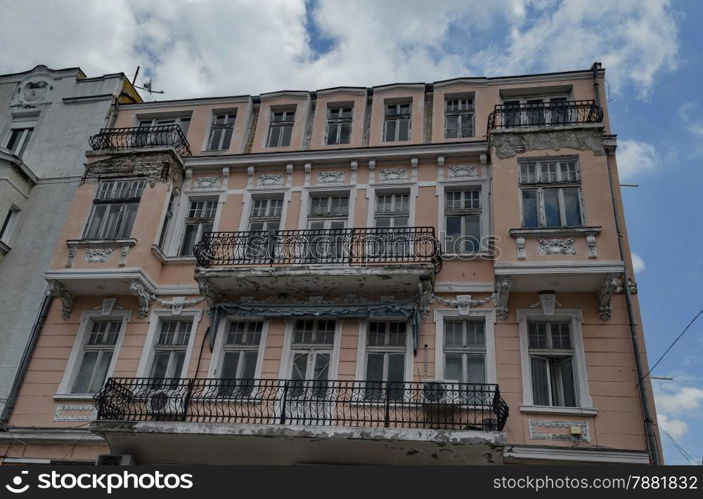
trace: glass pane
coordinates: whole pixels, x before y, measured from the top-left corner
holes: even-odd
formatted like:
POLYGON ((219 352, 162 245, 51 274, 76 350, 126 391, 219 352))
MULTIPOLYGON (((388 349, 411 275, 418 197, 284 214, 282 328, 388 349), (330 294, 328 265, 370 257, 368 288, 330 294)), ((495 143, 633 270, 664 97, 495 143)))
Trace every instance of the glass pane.
POLYGON ((314 382, 313 391, 313 395, 318 398, 324 398, 327 391, 330 359, 330 355, 325 353, 326 354, 317 354, 315 358, 315 363, 313 376, 314 382))
POLYGON ((545 214, 545 227, 557 227, 561 226, 558 196, 558 189, 543 189, 544 206, 545 214))
POLYGON ((340 125, 339 140, 339 144, 346 144, 350 143, 350 141, 351 125, 349 124, 345 123, 340 125))
POLYGON ((547 348, 547 336, 546 330, 547 324, 542 322, 528 322, 528 334, 529 348, 547 348))
POLYGON ((223 130, 220 128, 216 128, 212 130, 211 135, 210 143, 208 147, 208 149, 212 150, 216 150, 219 149, 219 146, 223 130))
POLYGON ((138 203, 132 203, 124 206, 122 215, 122 219, 120 223, 119 228, 116 234, 116 238, 128 238, 131 234, 132 227, 135 219, 138 207, 138 203))
POLYGON ((480 250, 480 215, 465 215, 464 217, 465 231, 463 235, 464 243, 463 248, 465 252, 476 252, 480 250))
POLYGON ((244 353, 244 365, 241 374, 241 378, 246 379, 254 379, 255 375, 258 352, 254 351, 248 351, 244 353))
POLYGON ((99 238, 100 230, 106 213, 107 207, 106 205, 97 205, 93 207, 93 213, 90 225, 87 232, 86 237, 89 239, 95 239, 99 238))
POLYGON ((485 340, 484 322, 472 321, 466 321, 466 346, 484 346, 485 340))
POLYGON ((173 361, 172 359, 173 364, 172 369, 170 373, 168 373, 170 377, 175 378, 181 378, 185 359, 185 351, 177 351, 173 353, 173 361))
POLYGON ((550 326, 551 332, 552 348, 557 349, 571 349, 570 332, 570 323, 551 323, 550 326))
POLYGON ((405 359, 405 354, 388 354, 388 379, 390 391, 389 398, 396 400, 402 398, 403 394, 404 369, 405 359))
POLYGON ((223 359, 223 363, 221 372, 220 377, 224 379, 233 379, 237 378, 237 369, 239 361, 240 353, 238 352, 226 352, 223 359))
POLYGON ((290 145, 291 138, 292 134, 292 125, 287 125, 283 127, 282 128, 282 134, 280 146, 284 147, 290 145))
POLYGON ((336 123, 330 123, 328 129, 328 133, 327 144, 329 145, 333 144, 337 144, 337 140, 338 126, 336 123))
POLYGON ((279 142, 281 127, 277 126, 271 126, 270 129, 269 134, 268 147, 277 147, 279 142))
POLYGON ((575 407, 578 405, 576 401, 575 381, 573 371, 573 358, 568 358, 560 363, 560 374, 562 386, 563 398, 563 406, 568 407, 575 407))
POLYGON ((458 116, 454 115, 446 116, 445 135, 446 138, 458 138, 458 133, 459 125, 458 116))
POLYGON ((444 378, 449 381, 464 382, 462 374, 462 354, 446 354, 445 359, 445 371, 444 378))
POLYGON ((74 383, 72 391, 74 393, 88 393, 90 388, 90 381, 92 377, 98 357, 99 352, 85 352, 83 356, 82 362, 74 383))
POLYGON ((95 393, 101 389, 105 381, 109 367, 112 356, 112 351, 103 351, 99 357, 98 364, 97 364, 95 373, 93 377, 93 380, 89 388, 90 393, 95 393))
POLYGON ((165 378, 167 375, 167 371, 169 362, 170 352, 155 352, 150 377, 155 378, 165 378))
POLYGON ((539 226, 538 220, 537 201, 537 189, 524 189, 522 192, 523 216, 523 227, 528 228, 535 228, 539 226))
POLYGON ((581 219, 580 206, 578 194, 578 188, 566 188, 562 190, 564 202, 565 216, 566 226, 577 226, 581 225, 581 219))
POLYGON ((186 224, 185 229, 183 240, 179 254, 182 256, 192 256, 193 252, 193 248, 197 235, 199 224, 186 224))
POLYGON ((531 357, 531 371, 533 395, 533 405, 550 405, 549 400, 549 385, 547 375, 547 362, 545 359, 537 357, 531 357))
POLYGON ((308 353, 295 353, 294 356, 291 377, 294 380, 302 380, 306 379, 307 371, 308 357, 308 353))
POLYGON ((472 383, 485 383, 485 359, 483 355, 467 355, 467 382, 472 383))
POLYGON ((398 141, 407 141, 409 138, 409 133, 410 119, 399 119, 398 141))
POLYGON ((396 120, 385 120, 385 130, 384 141, 390 142, 391 141, 395 141, 396 125, 396 120))
POLYGON ((445 346, 459 347, 463 346, 463 321, 446 321, 445 326, 445 346))
POLYGON ((230 127, 226 129, 225 128, 224 136, 220 149, 225 150, 229 149, 233 133, 233 129, 234 128, 230 127))
POLYGON ((380 353, 369 353, 367 357, 366 380, 369 381, 383 381, 383 368, 384 354, 380 353))

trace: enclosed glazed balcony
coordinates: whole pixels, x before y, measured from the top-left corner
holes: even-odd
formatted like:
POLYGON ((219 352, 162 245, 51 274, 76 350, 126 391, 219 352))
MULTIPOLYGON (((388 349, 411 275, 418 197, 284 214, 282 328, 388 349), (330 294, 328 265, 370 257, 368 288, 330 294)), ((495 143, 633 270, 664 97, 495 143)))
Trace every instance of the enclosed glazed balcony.
POLYGON ((490 113, 488 121, 488 132, 495 130, 503 130, 527 128, 534 127, 538 128, 601 123, 603 119, 603 109, 593 100, 576 100, 572 101, 543 102, 512 104, 500 104, 495 106, 494 111, 490 113))
POLYGON ((90 146, 93 150, 108 151, 127 151, 135 149, 173 148, 182 157, 191 156, 189 144, 180 126, 176 124, 163 125, 121 128, 103 128, 100 132, 89 139, 90 146))
POLYGON ((335 295, 362 291, 371 293, 392 294, 417 293, 419 281, 431 280, 441 267, 441 250, 432 227, 405 227, 401 228, 361 228, 339 229, 224 232, 206 233, 193 250, 198 264, 196 279, 207 280, 212 289, 225 294, 268 294, 335 295))
POLYGON ((94 399, 97 415, 91 429, 106 438, 113 453, 129 453, 144 463, 159 462, 184 463, 198 459, 216 463, 261 462, 299 463, 303 462, 354 463, 482 463, 499 461, 504 428, 509 412, 497 385, 431 381, 405 382, 269 379, 217 379, 111 378, 94 399))

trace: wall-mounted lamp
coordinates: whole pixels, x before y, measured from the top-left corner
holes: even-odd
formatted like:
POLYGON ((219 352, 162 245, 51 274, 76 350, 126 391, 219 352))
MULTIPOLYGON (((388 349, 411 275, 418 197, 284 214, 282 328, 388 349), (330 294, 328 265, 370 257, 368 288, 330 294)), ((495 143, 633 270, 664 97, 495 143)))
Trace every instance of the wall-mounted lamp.
POLYGON ((544 315, 554 315, 556 304, 556 292, 549 290, 545 291, 539 291, 539 298, 543 311, 544 315))

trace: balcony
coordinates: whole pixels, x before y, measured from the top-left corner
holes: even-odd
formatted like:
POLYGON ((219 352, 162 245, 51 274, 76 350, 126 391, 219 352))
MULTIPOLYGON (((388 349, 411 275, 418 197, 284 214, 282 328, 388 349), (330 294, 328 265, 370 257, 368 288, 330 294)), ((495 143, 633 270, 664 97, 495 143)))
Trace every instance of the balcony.
POLYGON ((288 293, 306 295, 334 295, 357 292, 361 289, 371 292, 395 294, 416 293, 421 280, 431 280, 441 267, 441 250, 432 227, 406 227, 402 228, 357 228, 349 229, 254 231, 206 233, 193 249, 197 260, 196 279, 209 281, 213 288, 225 293, 246 294, 288 293))
POLYGON ((501 397, 498 385, 443 382, 391 382, 267 379, 191 379, 111 378, 93 400, 98 413, 91 429, 107 439, 113 452, 133 454, 141 462, 202 462, 205 454, 215 463, 279 464, 297 462, 418 463, 460 463, 497 462, 509 409, 501 397), (452 451, 437 452, 446 447, 452 451))
POLYGON ((104 128, 97 134, 90 137, 89 144, 93 150, 108 151, 125 151, 133 149, 156 148, 174 148, 180 157, 191 156, 189 144, 180 126, 176 125, 156 125, 158 126, 121 128, 104 128))
POLYGON ((546 127, 555 127, 571 125, 594 124, 603 122, 603 109, 593 100, 579 100, 550 103, 534 103, 515 105, 500 104, 495 106, 494 110, 488 117, 488 133, 497 129, 517 129, 533 127, 541 128, 546 127))

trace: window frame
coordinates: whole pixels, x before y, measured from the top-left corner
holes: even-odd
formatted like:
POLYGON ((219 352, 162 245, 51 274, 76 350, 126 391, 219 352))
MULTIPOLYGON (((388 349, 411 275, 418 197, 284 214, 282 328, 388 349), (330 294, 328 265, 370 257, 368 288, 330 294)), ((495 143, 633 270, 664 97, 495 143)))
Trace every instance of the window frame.
POLYGON ((331 320, 335 322, 334 336, 332 347, 332 354, 330 360, 330 366, 328 374, 328 380, 337 380, 340 354, 343 320, 336 318, 322 318, 301 316, 291 319, 285 321, 284 332, 284 340, 278 375, 279 379, 289 379, 289 374, 291 370, 293 358, 295 326, 297 320, 331 320))
POLYGON ((412 127, 413 99, 394 102, 383 101, 383 121, 381 143, 405 142, 410 142, 412 139, 412 127), (408 126, 407 139, 403 140, 399 140, 400 132, 399 122, 403 119, 408 119, 408 126), (389 120, 395 122, 394 138, 391 140, 387 140, 387 129, 389 120), (397 112, 401 106, 405 106, 406 104, 408 106, 408 110, 407 114, 397 112), (390 107, 394 107, 396 111, 395 115, 389 115, 388 111, 390 107), (390 120, 390 116, 396 116, 390 120))
POLYGON ((518 182, 521 229, 566 229, 586 226, 586 216, 583 195, 581 168, 578 157, 557 157, 519 158, 518 163, 518 182), (560 225, 556 226, 547 225, 546 216, 546 207, 544 197, 544 190, 557 190, 557 200, 559 208, 560 225), (576 189, 578 204, 578 216, 581 222, 577 225, 568 225, 564 189, 576 189), (524 191, 535 191, 537 227, 526 227, 526 216, 524 202, 524 191), (542 165, 546 163, 556 163, 555 180, 542 179, 543 172, 542 165), (575 164, 575 179, 562 179, 562 165, 575 164), (529 164, 535 164, 534 181, 524 181, 523 168, 529 164))
POLYGON ((264 147, 270 149, 277 148, 290 147, 292 143, 294 129, 297 112, 297 106, 290 106, 292 107, 279 108, 281 109, 273 108, 269 109, 269 122, 264 147), (274 128, 282 128, 280 129, 290 126, 290 135, 288 144, 281 144, 284 134, 279 132, 277 143, 274 145, 271 144, 272 134, 274 128), (274 118, 277 113, 283 113, 284 120, 279 121, 275 121, 274 118), (292 114, 292 119, 287 119, 289 114, 292 114))
POLYGON ((12 125, 7 135, 4 147, 19 158, 22 158, 27 149, 36 128, 36 122, 17 122, 12 125), (18 146, 14 149, 10 148, 9 146, 15 132, 20 131, 21 135, 18 142, 18 146))
POLYGON ((15 205, 11 204, 0 226, 0 243, 4 244, 5 246, 10 247, 14 233, 18 225, 19 218, 22 210, 15 205))
POLYGON ((186 377, 195 342, 195 338, 200 321, 202 317, 203 311, 199 309, 184 309, 177 315, 170 309, 152 309, 149 318, 147 332, 137 370, 137 377, 149 377, 151 371, 156 344, 160 331, 160 325, 163 319, 169 319, 182 320, 186 318, 192 319, 192 324, 181 375, 180 377, 186 377))
POLYGON ((334 146, 347 145, 351 144, 353 129, 354 105, 353 103, 328 103, 326 111, 325 134, 323 138, 323 146, 334 146), (332 111, 349 109, 350 115, 348 118, 341 117, 337 118, 333 118, 331 115, 332 111), (342 125, 348 125, 349 129, 347 142, 342 142, 340 141, 342 125), (337 125, 336 139, 334 143, 329 143, 331 125, 337 125))
POLYGON ((443 190, 442 204, 443 232, 443 238, 442 245, 447 254, 452 255, 473 255, 479 253, 484 250, 482 238, 486 231, 483 213, 486 206, 486 201, 483 194, 483 185, 462 185, 460 186, 445 186, 443 190), (462 217, 461 221, 462 229, 460 236, 470 236, 465 233, 466 229, 466 217, 471 216, 477 216, 479 221, 478 249, 474 251, 450 251, 448 244, 448 226, 447 219, 451 216, 458 216, 462 217), (448 200, 448 194, 451 192, 468 192, 471 191, 478 191, 478 198, 479 208, 448 208, 447 204, 448 200))
POLYGON ((268 334, 268 330, 270 325, 270 320, 263 317, 256 316, 252 317, 226 316, 220 322, 217 333, 218 335, 214 345, 208 371, 208 377, 220 379, 224 364, 225 353, 236 350, 241 351, 247 350, 257 352, 257 357, 254 378, 259 380, 262 376, 262 372, 268 334), (240 348, 240 346, 234 347, 228 350, 226 340, 232 322, 259 322, 263 323, 258 348, 240 348))
MULTIPOLYGON (((367 362, 369 350, 368 342, 369 326, 370 322, 402 322, 406 323, 406 343, 404 351, 404 383, 413 381, 413 360, 414 362, 413 347, 412 326, 410 321, 400 317, 388 316, 390 317, 374 317, 360 321, 357 348, 356 370, 355 379, 361 382, 366 382, 367 366, 367 362)), ((379 353, 384 349, 392 348, 394 353, 401 353, 400 347, 388 346, 372 346, 371 352, 379 353)), ((384 371, 387 363, 384 358, 384 371)), ((387 349, 384 353, 388 353, 387 349)))
POLYGON ((204 150, 209 152, 226 151, 230 149, 234 135, 235 127, 237 119, 237 110, 214 110, 211 115, 210 129, 206 138, 206 142, 204 150), (222 130, 217 147, 213 147, 213 139, 217 130, 222 130), (225 119, 224 123, 218 124, 217 118, 224 115, 225 119), (229 138, 225 145, 224 143, 229 130, 229 138))
POLYGON ((73 393, 72 388, 79 371, 82 358, 83 348, 87 341, 91 331, 92 323, 96 320, 121 320, 121 325, 116 342, 113 349, 113 354, 105 377, 106 381, 112 374, 120 353, 122 341, 126 333, 126 329, 131 317, 131 310, 126 309, 120 310, 113 309, 109 313, 105 313, 101 310, 86 310, 81 315, 77 333, 60 383, 55 397, 75 399, 92 399, 94 393, 73 393))
POLYGON ((457 140, 475 137, 475 101, 474 96, 462 95, 444 95, 444 139, 457 140), (457 137, 450 137, 447 135, 448 131, 448 117, 457 116, 458 120, 457 137), (461 104, 459 110, 452 110, 448 109, 448 103, 451 101, 463 101, 470 100, 471 102, 471 109, 461 109, 461 104), (470 120, 470 134, 465 136, 461 135, 462 125, 467 116, 470 120))
POLYGON ((183 247, 188 226, 191 225, 198 225, 198 227, 194 241, 193 246, 202 238, 203 232, 203 225, 207 223, 202 220, 208 219, 205 217, 188 217, 193 202, 211 202, 215 204, 212 219, 212 231, 215 232, 220 203, 220 197, 217 195, 213 196, 203 195, 192 195, 187 197, 187 202, 183 205, 184 210, 181 218, 179 236, 177 240, 178 244, 176 251, 176 255, 180 258, 193 258, 191 247, 191 254, 183 254, 183 247), (195 220, 201 220, 196 222, 195 220))
MULTIPOLYGON (((282 224, 286 201, 284 193, 258 193, 251 196, 251 201, 248 207, 247 231, 254 231, 251 227, 253 223, 259 223, 268 224, 277 221, 278 223, 278 228, 272 230, 283 230, 282 224), (263 215, 255 216, 254 213, 256 208, 257 202, 263 201, 267 201, 266 213, 268 213, 274 200, 281 202, 280 211, 278 216, 270 215, 263 215)), ((262 229, 265 231, 269 231, 271 229, 262 229)))
POLYGON ((109 179, 98 181, 96 192, 93 198, 91 208, 82 233, 82 240, 88 240, 105 241, 130 239, 138 213, 144 190, 147 186, 146 179, 141 177, 129 177, 131 178, 109 179), (136 205, 133 219, 129 228, 129 234, 119 237, 105 237, 105 232, 109 218, 105 216, 111 212, 111 207, 115 207, 119 210, 118 219, 120 222, 119 227, 124 223, 124 216, 128 211, 131 205, 136 205), (115 184, 119 182, 134 182, 142 184, 139 190, 139 196, 130 198, 106 199, 99 199, 103 185, 110 184, 115 184), (96 211, 99 206, 106 206, 102 221, 99 226, 96 237, 89 237, 94 219, 97 215, 96 211))
POLYGON ((545 315, 541 310, 533 309, 517 309, 517 318, 520 342, 521 365, 523 396, 523 403, 520 407, 521 412, 535 412, 595 415, 595 409, 590 395, 581 324, 583 320, 582 310, 578 309, 558 309, 554 315, 545 315), (576 401, 577 407, 553 406, 538 406, 534 404, 533 395, 529 341, 528 321, 561 322, 570 322, 572 346, 574 351, 573 362, 573 374, 575 379, 576 401))

